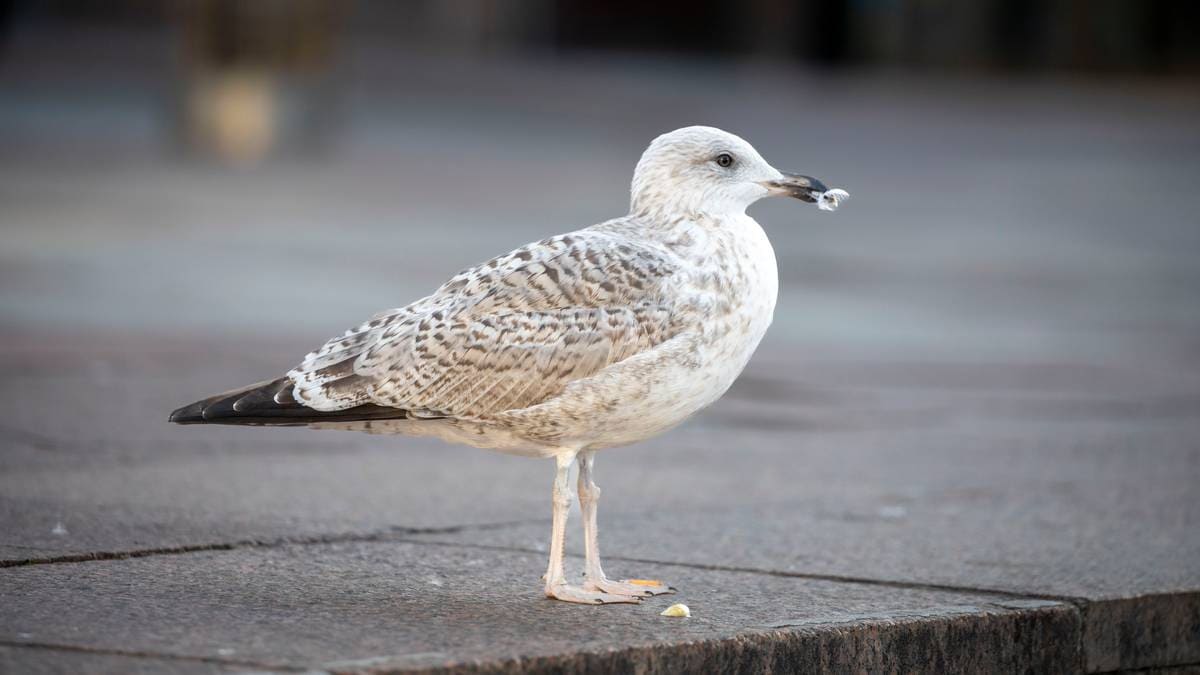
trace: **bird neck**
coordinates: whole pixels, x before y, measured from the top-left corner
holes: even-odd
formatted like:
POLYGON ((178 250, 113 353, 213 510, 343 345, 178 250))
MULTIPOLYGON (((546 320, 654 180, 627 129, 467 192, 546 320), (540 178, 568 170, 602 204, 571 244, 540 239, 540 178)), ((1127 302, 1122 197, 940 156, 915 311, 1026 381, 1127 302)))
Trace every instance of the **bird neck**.
POLYGON ((657 242, 696 264, 718 261, 725 262, 734 257, 754 257, 767 256, 774 259, 770 243, 760 225, 751 217, 743 212, 727 212, 718 214, 702 211, 693 212, 648 210, 634 213, 622 220, 634 235, 657 242))
POLYGON ((695 198, 687 194, 665 195, 657 195, 653 198, 639 199, 636 193, 631 203, 630 215, 646 223, 666 227, 673 227, 681 222, 708 223, 717 224, 746 217, 746 205, 731 201, 695 198))
POLYGON ((743 216, 749 204, 744 195, 735 190, 726 187, 701 184, 695 181, 681 180, 647 171, 639 171, 635 176, 631 188, 630 212, 637 217, 648 220, 671 222, 681 217, 694 220, 709 219, 723 219, 743 216))

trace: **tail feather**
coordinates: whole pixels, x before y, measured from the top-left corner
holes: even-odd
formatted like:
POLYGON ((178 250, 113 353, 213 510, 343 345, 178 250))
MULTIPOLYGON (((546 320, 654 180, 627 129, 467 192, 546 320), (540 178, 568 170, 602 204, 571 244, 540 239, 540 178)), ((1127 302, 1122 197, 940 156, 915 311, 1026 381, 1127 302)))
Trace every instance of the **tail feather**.
POLYGON ((338 411, 318 411, 298 403, 292 394, 294 383, 285 377, 252 385, 209 397, 180 408, 171 413, 169 422, 180 424, 216 424, 278 426, 299 426, 317 422, 408 418, 407 410, 369 404, 365 404, 338 411))

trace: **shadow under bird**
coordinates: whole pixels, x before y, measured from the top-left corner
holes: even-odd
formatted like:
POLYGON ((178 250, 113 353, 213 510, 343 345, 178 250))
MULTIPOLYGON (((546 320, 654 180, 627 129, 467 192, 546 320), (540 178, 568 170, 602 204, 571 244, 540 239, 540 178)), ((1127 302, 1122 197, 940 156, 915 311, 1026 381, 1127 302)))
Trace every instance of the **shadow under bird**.
POLYGON ((507 453, 555 459, 551 545, 544 589, 547 597, 586 604, 628 603, 675 590, 656 580, 609 580, 602 569, 597 546, 597 507, 600 491, 593 478, 596 451, 637 442, 670 429, 722 396, 743 369, 771 323, 778 287, 776 260, 767 236, 745 208, 765 196, 787 195, 832 211, 848 194, 808 176, 779 172, 742 138, 712 127, 692 126, 660 135, 645 150, 634 172, 629 215, 533 243, 456 274, 432 294, 403 307, 384 311, 312 352, 283 377, 213 396, 180 408, 169 416, 172 423, 293 426, 426 436, 507 453), (568 584, 563 571, 563 547, 570 499, 569 473, 576 462, 585 547, 583 584, 568 584))

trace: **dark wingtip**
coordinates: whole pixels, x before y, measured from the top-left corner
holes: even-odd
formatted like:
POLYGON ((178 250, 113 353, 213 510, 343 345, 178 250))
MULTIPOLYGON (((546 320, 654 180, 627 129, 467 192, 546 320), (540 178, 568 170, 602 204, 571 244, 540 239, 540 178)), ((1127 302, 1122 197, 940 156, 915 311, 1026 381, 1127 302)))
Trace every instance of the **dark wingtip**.
POLYGON ((224 421, 236 415, 233 405, 240 399, 260 388, 273 386, 276 388, 286 380, 279 379, 244 387, 205 398, 175 410, 169 417, 169 423, 184 424, 227 423, 238 423, 224 421))
POLYGON ((180 408, 172 412, 169 417, 169 423, 186 424, 201 423, 205 421, 203 415, 203 401, 199 401, 180 408))
POLYGON ((299 426, 322 421, 357 421, 375 419, 405 418, 407 414, 404 410, 370 404, 364 404, 343 410, 320 411, 305 407, 294 400, 291 381, 286 378, 279 378, 209 397, 175 410, 169 417, 169 422, 177 424, 218 424, 264 426, 299 426))

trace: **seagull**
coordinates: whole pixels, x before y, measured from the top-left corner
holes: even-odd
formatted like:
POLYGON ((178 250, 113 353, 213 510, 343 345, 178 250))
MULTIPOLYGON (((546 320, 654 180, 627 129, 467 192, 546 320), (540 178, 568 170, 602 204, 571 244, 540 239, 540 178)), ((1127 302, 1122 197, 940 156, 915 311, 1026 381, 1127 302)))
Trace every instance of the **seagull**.
POLYGON ((790 196, 832 211, 848 193, 829 189, 816 178, 776 170, 744 139, 716 128, 692 125, 655 137, 639 160, 632 181, 629 215, 533 243, 456 274, 432 294, 403 307, 383 311, 312 352, 283 377, 212 396, 175 410, 168 419, 173 423, 291 426, 424 436, 517 455, 555 459, 556 469, 552 492, 552 527, 544 591, 548 598, 583 604, 631 603, 676 590, 661 581, 642 579, 610 580, 602 570, 598 548, 597 513, 600 490, 594 479, 595 454, 599 450, 636 443, 671 429, 721 397, 742 371, 771 323, 779 286, 776 259, 766 233, 745 211, 754 202, 771 195, 790 196), (583 583, 567 583, 562 554, 571 496, 569 476, 575 464, 585 550, 583 583))

